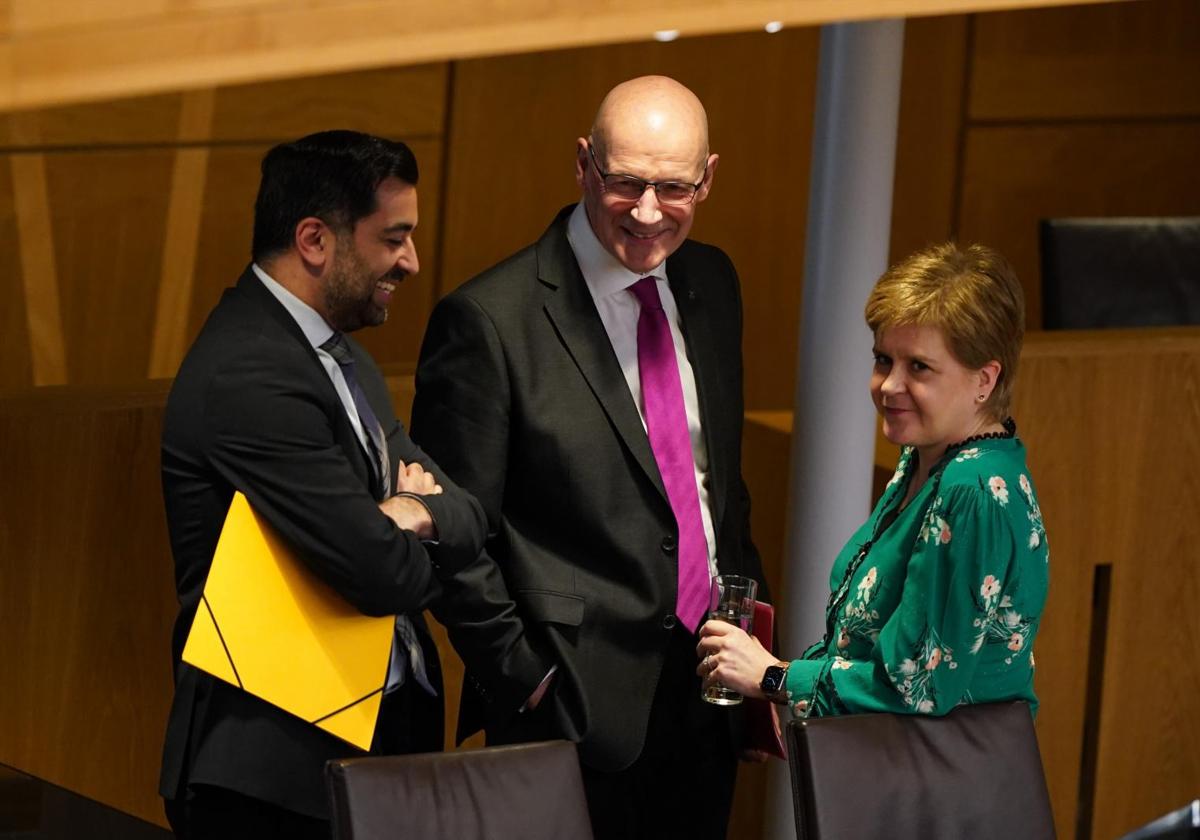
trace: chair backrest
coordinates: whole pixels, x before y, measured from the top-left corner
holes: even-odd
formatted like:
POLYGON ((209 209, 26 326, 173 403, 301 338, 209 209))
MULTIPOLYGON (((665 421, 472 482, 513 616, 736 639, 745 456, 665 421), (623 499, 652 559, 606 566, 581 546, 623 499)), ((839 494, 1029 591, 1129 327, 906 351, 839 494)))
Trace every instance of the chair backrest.
POLYGON ((1200 217, 1077 218, 1043 220, 1040 227, 1043 304, 1043 324, 1046 329, 1085 329, 1105 327, 1135 327, 1200 324, 1200 217))
POLYGON ((787 727, 798 840, 831 840, 844 838, 902 840, 917 838, 921 840, 997 840, 1054 838, 1055 834, 1049 799, 1029 708, 1022 702, 962 706, 941 718, 910 715, 866 714, 792 721, 787 727))
POLYGON ((1200 798, 1149 823, 1123 836, 1119 840, 1195 840, 1200 837, 1200 798))
POLYGON ((592 837, 575 745, 562 740, 455 752, 338 760, 327 763, 334 840, 398 840, 405 838, 460 840, 556 840, 592 837))

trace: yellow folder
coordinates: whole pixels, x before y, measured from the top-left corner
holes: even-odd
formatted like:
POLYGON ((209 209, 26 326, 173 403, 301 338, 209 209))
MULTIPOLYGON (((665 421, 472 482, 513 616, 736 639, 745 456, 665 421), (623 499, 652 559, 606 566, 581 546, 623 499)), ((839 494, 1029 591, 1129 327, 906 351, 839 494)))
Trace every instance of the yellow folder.
POLYGON ((363 616, 303 565, 270 527, 252 510, 242 493, 234 494, 198 609, 183 652, 183 660, 327 731, 364 750, 369 750, 379 711, 393 637, 394 618, 363 616))

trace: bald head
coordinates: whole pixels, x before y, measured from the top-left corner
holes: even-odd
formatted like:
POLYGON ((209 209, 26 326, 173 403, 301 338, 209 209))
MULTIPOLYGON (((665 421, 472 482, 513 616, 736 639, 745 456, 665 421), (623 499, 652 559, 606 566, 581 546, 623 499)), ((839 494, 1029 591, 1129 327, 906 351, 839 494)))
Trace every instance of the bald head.
POLYGON ((576 179, 581 189, 588 220, 601 245, 630 271, 643 275, 653 272, 685 242, 691 227, 697 207, 710 193, 718 158, 708 151, 707 113, 697 97, 679 82, 663 76, 647 76, 630 80, 613 88, 601 103, 589 137, 576 139, 576 179))
POLYGON ((699 165, 708 155, 708 134, 707 115, 702 104, 692 91, 673 79, 663 76, 643 76, 619 84, 606 95, 597 112, 592 129, 592 140, 598 152, 605 154, 634 154, 675 157, 685 156, 699 165))

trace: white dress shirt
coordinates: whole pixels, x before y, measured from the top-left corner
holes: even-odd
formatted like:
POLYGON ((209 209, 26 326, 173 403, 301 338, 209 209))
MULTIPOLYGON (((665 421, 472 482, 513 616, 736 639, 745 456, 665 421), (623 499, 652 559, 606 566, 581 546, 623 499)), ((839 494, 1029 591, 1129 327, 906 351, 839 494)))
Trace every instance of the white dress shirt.
POLYGON ((705 538, 707 543, 710 575, 716 575, 716 544, 710 504, 707 451, 703 434, 695 378, 680 328, 679 312, 668 282, 665 262, 643 274, 632 273, 602 246, 589 223, 582 201, 572 213, 568 223, 567 236, 645 428, 645 415, 640 383, 637 347, 637 325, 640 314, 640 303, 628 288, 645 276, 654 276, 674 345, 684 400, 705 538))
POLYGON ((267 289, 284 306, 295 321, 315 351, 334 387, 346 411, 347 416, 364 450, 373 461, 375 457, 368 440, 367 434, 361 423, 353 398, 340 366, 333 356, 320 347, 335 333, 319 313, 271 277, 255 263, 251 268, 267 289))

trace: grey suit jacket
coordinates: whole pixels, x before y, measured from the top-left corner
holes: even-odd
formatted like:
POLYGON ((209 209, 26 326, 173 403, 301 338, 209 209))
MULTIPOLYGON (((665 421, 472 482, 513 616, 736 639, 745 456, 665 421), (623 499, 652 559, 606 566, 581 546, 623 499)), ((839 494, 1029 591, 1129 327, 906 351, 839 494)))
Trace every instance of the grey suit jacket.
MULTIPOLYGON (((565 234, 571 207, 565 208, 538 242, 472 280, 441 300, 432 314, 421 353, 412 434, 455 480, 478 497, 488 515, 490 564, 479 564, 447 584, 447 601, 471 621, 450 625, 450 638, 466 662, 469 676, 459 723, 460 737, 484 724, 495 741, 557 735, 578 741, 584 762, 605 770, 625 768, 641 753, 650 708, 675 619, 677 528, 645 430, 565 234), (545 731, 530 730, 524 716, 514 714, 552 665, 558 666, 547 705, 536 717, 550 721, 545 731)), ((760 561, 749 534, 749 500, 741 474, 742 391, 740 295, 736 273, 724 252, 689 240, 668 260, 668 271, 695 375, 710 465, 709 480, 720 570, 762 578, 760 561)))

